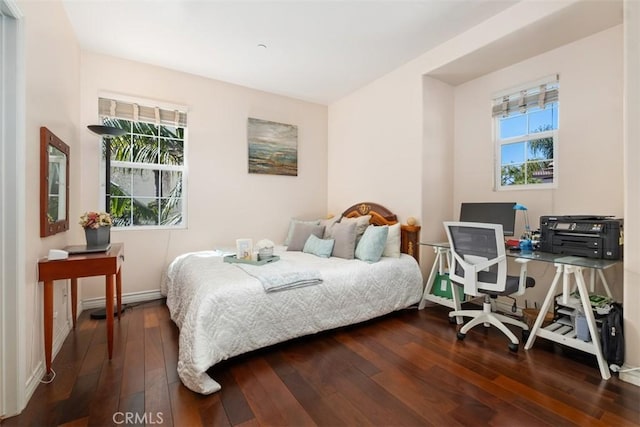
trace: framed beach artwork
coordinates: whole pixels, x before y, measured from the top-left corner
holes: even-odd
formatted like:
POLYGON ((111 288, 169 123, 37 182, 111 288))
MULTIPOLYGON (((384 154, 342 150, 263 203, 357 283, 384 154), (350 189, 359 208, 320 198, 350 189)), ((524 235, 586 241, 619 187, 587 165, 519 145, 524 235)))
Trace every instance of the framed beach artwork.
POLYGON ((253 118, 248 118, 247 134, 248 138, 248 165, 249 173, 279 175, 297 176, 297 145, 298 133, 297 126, 253 118))

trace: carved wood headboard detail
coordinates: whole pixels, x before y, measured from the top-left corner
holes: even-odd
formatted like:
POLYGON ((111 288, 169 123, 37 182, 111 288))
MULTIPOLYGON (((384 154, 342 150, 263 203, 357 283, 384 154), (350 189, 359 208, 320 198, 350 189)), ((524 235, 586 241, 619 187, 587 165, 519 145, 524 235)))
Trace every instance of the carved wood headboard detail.
MULTIPOLYGON (((370 224, 379 226, 384 225, 393 225, 398 223, 397 216, 380 204, 367 202, 364 202, 353 205, 342 213, 342 217, 352 218, 367 215, 371 215, 370 224)), ((417 225, 413 225, 401 224, 401 251, 412 256, 419 262, 419 234, 421 227, 417 225)))

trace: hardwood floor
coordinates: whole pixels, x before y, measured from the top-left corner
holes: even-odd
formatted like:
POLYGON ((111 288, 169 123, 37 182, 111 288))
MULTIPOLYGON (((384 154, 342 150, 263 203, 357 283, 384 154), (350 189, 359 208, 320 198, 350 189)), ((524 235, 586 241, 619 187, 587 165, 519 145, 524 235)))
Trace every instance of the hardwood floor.
POLYGON ((567 425, 640 425, 640 388, 613 377, 608 381, 601 380, 594 357, 538 339, 533 349, 514 354, 508 351, 506 338, 493 329, 474 328, 463 342, 456 340, 455 326, 448 322, 445 307, 430 307, 421 311, 410 309, 362 324, 295 340, 225 361, 208 372, 223 386, 221 391, 208 396, 193 393, 184 387, 177 376, 178 332, 163 301, 155 301, 129 309, 115 326, 113 360, 107 360, 105 321, 92 320, 86 312, 81 315, 76 330, 70 334, 53 363, 57 376, 51 384, 40 384, 23 414, 3 421, 2 426, 162 425, 167 426, 301 426, 314 425, 337 426, 372 425, 399 426, 448 425, 560 426, 567 425))

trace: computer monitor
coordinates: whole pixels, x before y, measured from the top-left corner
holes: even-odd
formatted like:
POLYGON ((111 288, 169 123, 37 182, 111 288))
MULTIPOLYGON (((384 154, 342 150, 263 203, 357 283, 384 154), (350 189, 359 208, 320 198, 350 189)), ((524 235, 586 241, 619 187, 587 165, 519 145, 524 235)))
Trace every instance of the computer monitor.
POLYGON ((483 202, 481 203, 462 203, 460 211, 460 221, 486 223, 501 224, 503 228, 503 234, 506 236, 514 236, 515 232, 515 218, 516 212, 513 208, 516 202, 483 202))

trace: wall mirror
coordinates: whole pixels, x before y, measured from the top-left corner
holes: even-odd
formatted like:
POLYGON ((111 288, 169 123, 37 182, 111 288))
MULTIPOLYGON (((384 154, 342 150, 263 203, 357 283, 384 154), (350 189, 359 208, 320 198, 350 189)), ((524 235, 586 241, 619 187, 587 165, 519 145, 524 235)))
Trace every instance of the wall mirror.
POLYGON ((61 140, 45 127, 40 127, 40 237, 46 237, 69 229, 69 157, 70 147, 61 140))

